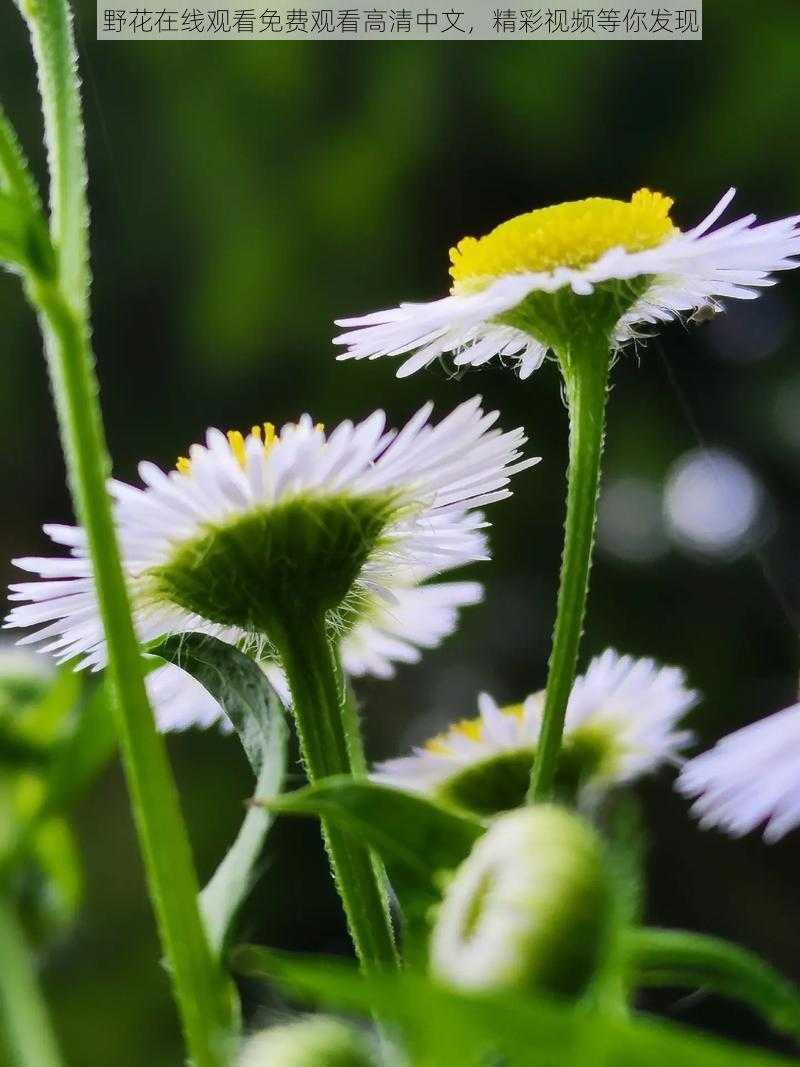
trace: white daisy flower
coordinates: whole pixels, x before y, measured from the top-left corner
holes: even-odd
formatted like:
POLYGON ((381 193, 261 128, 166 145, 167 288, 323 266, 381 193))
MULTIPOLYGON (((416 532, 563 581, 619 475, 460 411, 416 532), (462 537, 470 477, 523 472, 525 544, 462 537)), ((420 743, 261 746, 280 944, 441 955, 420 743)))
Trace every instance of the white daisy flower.
MULTIPOLYGON (((522 458, 523 430, 504 433, 494 427, 498 413, 485 413, 474 397, 435 426, 430 423, 432 405, 426 403, 399 433, 385 430, 385 415, 378 411, 357 426, 345 421, 329 435, 306 415, 277 433, 269 423, 247 435, 208 430, 205 445, 194 445, 175 470, 166 473, 151 463, 139 464, 142 489, 115 480, 109 483, 138 637, 143 645, 169 634, 197 631, 248 648, 261 658, 272 659, 271 632, 286 614, 323 611, 341 642, 347 668, 353 673, 391 674, 393 661, 413 661, 420 648, 432 647, 455 626, 458 608, 481 598, 476 583, 422 584, 430 577, 489 556, 480 507, 510 495, 509 477, 539 461, 522 458)), ((36 628, 19 643, 35 643, 61 661, 78 657, 78 668, 102 669, 107 656, 84 530, 78 527, 46 526, 45 531, 55 543, 70 547, 69 558, 24 558, 14 563, 42 580, 12 585, 11 599, 19 602, 6 619, 6 627, 36 628)), ((164 667, 147 679, 164 728, 178 728, 193 721, 206 725, 221 715, 218 705, 178 668, 164 667)))
POLYGON ((774 843, 800 824, 800 704, 796 704, 762 720, 738 730, 722 739, 711 749, 687 762, 676 784, 680 792, 689 797, 697 797, 691 810, 704 828, 716 827, 733 836, 742 836, 762 826, 765 842, 774 843))
MULTIPOLYGON (((698 700, 698 694, 688 688, 683 670, 660 666, 651 659, 634 659, 609 649, 591 662, 585 675, 576 678, 568 703, 559 773, 564 787, 580 789, 585 801, 610 786, 628 783, 666 763, 678 763, 680 751, 692 741, 692 734, 677 725, 698 700)), ((479 717, 459 722, 414 750, 413 755, 377 764, 374 778, 387 784, 417 792, 441 793, 484 810, 517 806, 526 793, 541 727, 544 691, 528 696, 522 703, 501 708, 487 693, 478 698, 479 717)))
MULTIPOLYGON (((616 347, 647 334, 648 328, 703 309, 719 310, 721 298, 754 299, 763 287, 775 284, 770 273, 797 267, 800 250, 800 215, 756 226, 753 214, 712 230, 736 193, 732 188, 697 226, 682 233, 668 217, 673 200, 642 188, 627 202, 598 197, 539 209, 504 222, 483 238, 464 237, 450 252, 452 284, 450 296, 428 303, 408 303, 361 317, 338 320, 337 325, 349 328, 334 341, 347 347, 339 359, 409 355, 398 371, 400 377, 412 374, 446 353, 453 353, 455 366, 479 366, 497 355, 515 365, 524 379, 539 367, 553 343, 552 307, 542 300, 542 294, 566 293, 579 298, 606 292, 614 301, 609 341, 616 347)), ((567 319, 579 314, 580 301, 572 302, 567 319)))

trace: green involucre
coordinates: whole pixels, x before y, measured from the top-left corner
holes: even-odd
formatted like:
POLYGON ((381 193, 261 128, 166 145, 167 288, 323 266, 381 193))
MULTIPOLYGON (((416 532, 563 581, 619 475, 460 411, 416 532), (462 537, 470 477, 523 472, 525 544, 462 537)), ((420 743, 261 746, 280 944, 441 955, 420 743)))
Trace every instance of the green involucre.
POLYGON ((203 534, 179 548, 169 562, 150 572, 156 583, 157 595, 214 622, 269 635, 276 626, 283 626, 286 618, 300 618, 338 609, 349 595, 368 557, 379 547, 388 523, 399 513, 396 498, 390 494, 351 496, 343 494, 323 498, 299 497, 274 506, 254 509, 223 524, 208 524, 203 534))
MULTIPOLYGON (((437 796, 475 814, 488 816, 515 809, 524 803, 536 754, 535 745, 500 753, 476 763, 449 777, 437 790, 437 796)), ((556 764, 553 793, 560 802, 571 805, 576 802, 582 788, 592 782, 607 778, 614 762, 614 750, 607 734, 596 730, 584 730, 564 739, 556 764)))
POLYGON ((598 284, 590 295, 578 295, 567 285, 553 292, 533 291, 516 307, 498 317, 498 321, 525 332, 554 350, 563 366, 573 348, 582 338, 591 337, 595 342, 600 338, 606 338, 609 348, 613 348, 613 332, 620 319, 641 297, 654 280, 650 274, 626 280, 611 280, 598 284))

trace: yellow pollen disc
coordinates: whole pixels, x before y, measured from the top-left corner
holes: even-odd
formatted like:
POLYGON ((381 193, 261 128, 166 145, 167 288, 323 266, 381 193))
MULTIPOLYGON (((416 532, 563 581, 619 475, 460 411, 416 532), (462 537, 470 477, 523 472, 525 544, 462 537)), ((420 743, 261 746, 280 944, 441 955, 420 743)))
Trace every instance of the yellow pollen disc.
MULTIPOLYGON (((426 751, 440 755, 448 755, 452 753, 452 749, 448 742, 455 736, 462 737, 470 741, 477 742, 483 740, 484 732, 482 719, 478 717, 473 719, 464 719, 454 724, 444 733, 435 736, 427 741, 424 746, 426 751)), ((524 713, 524 707, 521 703, 507 706, 501 709, 502 713, 514 718, 521 719, 524 713)))
POLYGON ((630 202, 595 197, 535 210, 502 223, 482 238, 464 237, 450 252, 453 292, 479 289, 490 281, 509 274, 532 272, 548 272, 560 267, 579 269, 588 266, 610 249, 618 247, 634 252, 655 247, 677 231, 669 216, 673 200, 659 193, 643 188, 632 195, 630 202))
POLYGON ((464 737, 471 741, 481 741, 483 734, 483 725, 480 718, 462 720, 450 727, 448 731, 434 737, 427 741, 424 747, 427 751, 438 754, 450 755, 451 749, 448 742, 454 735, 464 737))
MULTIPOLYGON (((278 438, 274 424, 266 421, 262 426, 256 425, 251 428, 250 433, 245 437, 239 430, 230 430, 225 433, 234 457, 242 468, 246 466, 246 444, 251 437, 262 443, 265 455, 269 453, 278 438)), ((191 460, 186 457, 179 457, 176 463, 176 469, 182 474, 188 474, 191 469, 191 460)), ((317 424, 315 429, 322 430, 323 424, 317 424)))

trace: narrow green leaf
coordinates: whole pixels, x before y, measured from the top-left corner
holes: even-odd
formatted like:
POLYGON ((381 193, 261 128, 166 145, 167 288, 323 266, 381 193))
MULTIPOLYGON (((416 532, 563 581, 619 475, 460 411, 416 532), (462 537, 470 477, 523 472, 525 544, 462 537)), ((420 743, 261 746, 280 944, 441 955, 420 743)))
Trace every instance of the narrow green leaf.
MULTIPOLYGON (((200 633, 168 638, 150 651, 187 671, 218 700, 237 732, 257 779, 256 793, 269 795, 279 793, 284 781, 288 730, 280 700, 263 672, 253 660, 228 644, 200 633)), ((273 817, 259 805, 248 810, 235 841, 201 894, 201 906, 212 948, 217 953, 221 952, 231 923, 253 884, 254 870, 273 817)))
POLYGON ((404 925, 403 952, 407 964, 425 965, 433 908, 440 902, 442 886, 448 872, 460 865, 484 830, 484 824, 471 816, 424 797, 400 791, 362 779, 355 780, 343 776, 328 778, 306 788, 275 798, 258 798, 271 810, 280 813, 321 817, 347 831, 372 848, 383 862, 400 908, 404 925))
POLYGON ((287 814, 322 816, 352 833, 371 847, 380 855, 392 875, 400 874, 404 881, 436 892, 438 872, 458 867, 485 828, 481 821, 429 799, 368 781, 336 776, 299 790, 273 798, 257 798, 270 810, 287 814))
POLYGON ((189 633, 167 638, 147 651, 176 665, 191 675, 206 688, 221 705, 237 733, 256 777, 260 774, 266 751, 285 742, 286 725, 280 701, 264 673, 253 659, 227 643, 203 634, 189 633))
POLYGON ((30 166, 23 151, 16 133, 0 102, 0 186, 20 199, 28 202, 33 210, 41 214, 41 203, 36 185, 31 173, 30 166))
POLYGON ((15 197, 5 193, 0 193, 0 261, 10 264, 23 265, 25 261, 24 247, 25 245, 26 213, 24 204, 15 197))
POLYGON ((562 1001, 518 998, 512 995, 462 994, 446 989, 422 975, 408 971, 373 975, 366 981, 351 964, 328 959, 295 957, 247 945, 232 955, 232 966, 242 974, 274 981, 301 1000, 330 1009, 376 1015, 397 1023, 412 1064, 419 1067, 458 1063, 463 1067, 478 1067, 499 1060, 509 1067, 662 1067, 666 1064, 695 1067, 789 1067, 799 1061, 775 1056, 754 1049, 702 1036, 682 1027, 642 1018, 634 1019, 591 1012, 562 1001))
POLYGON ((46 227, 40 215, 32 212, 29 203, 13 194, 0 192, 0 262, 12 267, 29 270, 43 278, 52 278, 55 270, 55 260, 46 227))
POLYGON ((757 955, 737 945, 721 939, 687 931, 644 928, 630 931, 625 938, 626 962, 631 974, 631 984, 635 987, 669 987, 695 989, 701 988, 747 1004, 777 1030, 800 1038, 800 991, 757 955))

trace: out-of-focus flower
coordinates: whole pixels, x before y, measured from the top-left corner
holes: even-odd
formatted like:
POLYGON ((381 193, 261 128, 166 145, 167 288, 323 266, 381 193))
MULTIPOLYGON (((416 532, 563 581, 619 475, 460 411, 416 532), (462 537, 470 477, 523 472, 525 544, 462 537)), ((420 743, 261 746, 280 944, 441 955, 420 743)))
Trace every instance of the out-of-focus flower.
POLYGON ((670 471, 665 487, 663 505, 668 528, 672 536, 683 548, 700 555, 725 559, 733 558, 750 548, 763 532, 765 509, 765 493, 758 479, 740 459, 725 450, 704 448, 694 450, 683 456, 670 471))
POLYGON ((317 1016, 275 1026, 254 1035, 244 1043, 236 1067, 374 1067, 376 1062, 363 1038, 351 1028, 331 1017, 317 1016))
MULTIPOLYGON (((485 413, 474 397, 435 426, 430 423, 432 405, 427 404, 398 432, 385 430, 385 417, 380 410, 358 425, 346 421, 329 435, 307 415, 276 433, 270 423, 246 435, 208 430, 205 445, 195 445, 169 474, 150 463, 139 464, 144 489, 113 480, 110 487, 137 632, 144 644, 166 635, 195 631, 246 647, 261 659, 274 658, 273 636, 290 619, 324 612, 352 673, 391 674, 392 662, 414 660, 420 648, 433 646, 454 627, 459 606, 479 600, 480 589, 473 583, 424 584, 433 576, 489 556, 481 507, 510 495, 509 478, 538 461, 522 458, 523 430, 504 433, 493 427, 498 413, 485 413)), ((36 628, 20 643, 38 643, 61 660, 79 656, 79 667, 103 668, 107 655, 85 534, 81 527, 47 526, 50 539, 71 549, 69 558, 25 558, 15 563, 43 580, 13 585, 11 598, 21 603, 8 616, 6 626, 36 628)), ((175 669, 165 669, 150 680, 163 728, 212 721, 217 713, 193 682, 181 689, 175 669)))
POLYGON ((0 720, 6 713, 13 714, 21 708, 42 697, 54 680, 55 668, 53 664, 35 653, 27 650, 10 647, 0 644, 0 720))
POLYGON ((697 226, 683 233, 670 220, 671 199, 643 188, 628 202, 604 198, 591 198, 536 210, 504 222, 483 238, 464 237, 450 252, 452 284, 450 296, 428 303, 409 303, 360 317, 337 320, 347 330, 334 341, 347 347, 340 359, 406 355, 397 376, 408 376, 449 351, 457 366, 480 366, 497 355, 518 368, 523 379, 539 367, 555 338, 578 325, 583 297, 610 300, 610 313, 602 316, 609 326, 609 343, 618 347, 631 340, 643 338, 656 325, 706 309, 720 310, 721 298, 752 299, 773 282, 771 273, 799 266, 800 238, 797 216, 755 226, 754 214, 711 230, 735 196, 732 188, 697 226), (558 303, 561 298, 570 298, 569 306, 558 303))
POLYGON ((600 840, 586 821, 567 810, 548 805, 535 805, 501 816, 477 842, 447 888, 431 938, 431 970, 438 979, 463 990, 543 991, 565 995, 578 995, 585 989, 600 966, 609 939, 612 894, 600 840))
POLYGON ((704 828, 716 827, 733 836, 741 836, 763 826, 765 840, 772 844, 800 824, 800 704, 796 704, 722 738, 713 748, 687 762, 675 786, 685 795, 696 799, 691 810, 704 828))
MULTIPOLYGON (((628 783, 666 763, 677 763, 681 750, 691 742, 692 735, 677 725, 697 701, 697 693, 687 688, 684 672, 676 667, 661 667, 652 660, 620 656, 611 648, 592 661, 585 675, 576 678, 568 705, 559 775, 565 786, 579 791, 587 801, 613 785, 628 783)), ((479 696, 479 718, 461 721, 415 750, 411 756, 389 760, 376 766, 375 779, 399 788, 445 795, 477 810, 489 811, 512 807, 521 802, 527 788, 541 726, 544 692, 529 695, 521 704, 500 708, 487 693, 479 696)))

